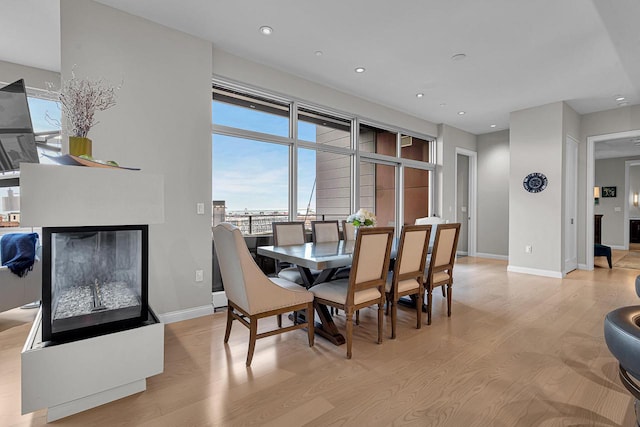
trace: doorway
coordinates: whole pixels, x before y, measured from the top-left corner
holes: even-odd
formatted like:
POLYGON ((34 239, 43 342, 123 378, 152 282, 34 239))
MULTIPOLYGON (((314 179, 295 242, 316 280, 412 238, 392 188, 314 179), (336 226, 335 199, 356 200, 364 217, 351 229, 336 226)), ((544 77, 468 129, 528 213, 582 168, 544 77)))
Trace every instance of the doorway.
POLYGON ((586 164, 587 172, 585 194, 586 207, 585 222, 585 261, 584 268, 588 270, 594 270, 594 264, 594 196, 593 191, 595 180, 595 147, 597 143, 614 140, 640 138, 640 129, 637 130, 627 131, 587 137, 587 160, 586 164))
POLYGON ((577 251, 578 247, 577 234, 577 180, 578 158, 578 143, 574 138, 567 136, 565 147, 565 208, 564 225, 565 229, 564 250, 564 264, 563 273, 566 274, 578 268, 578 256, 577 251))
POLYGON ((456 148, 455 177, 455 221, 461 223, 460 235, 458 243, 458 253, 462 255, 468 254, 470 256, 476 256, 476 227, 477 221, 476 216, 477 208, 476 204, 477 196, 477 152, 460 148, 456 148))

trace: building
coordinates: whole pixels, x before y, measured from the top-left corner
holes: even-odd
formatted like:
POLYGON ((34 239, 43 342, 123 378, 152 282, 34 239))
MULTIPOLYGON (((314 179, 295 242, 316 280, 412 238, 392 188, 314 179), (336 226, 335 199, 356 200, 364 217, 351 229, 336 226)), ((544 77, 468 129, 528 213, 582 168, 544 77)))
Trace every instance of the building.
MULTIPOLYGON (((491 111, 469 111, 460 117, 432 120, 402 111, 398 103, 372 102, 347 90, 376 85, 355 79, 352 69, 359 64, 343 63, 345 85, 316 82, 323 73, 329 74, 333 65, 316 65, 317 75, 303 73, 299 68, 287 67, 285 59, 296 59, 301 65, 332 54, 314 55, 322 39, 303 38, 300 31, 275 30, 274 35, 290 41, 308 40, 307 49, 273 53, 273 65, 267 65, 267 58, 249 54, 239 46, 236 52, 220 48, 225 39, 207 40, 190 34, 190 21, 175 30, 166 22, 156 23, 108 6, 117 2, 61 0, 59 12, 62 18, 59 69, 45 69, 35 61, 18 65, 13 57, 0 57, 0 75, 3 82, 25 77, 29 87, 45 89, 44 83, 69 76, 74 66, 79 74, 125 81, 117 107, 104 114, 91 134, 100 156, 171 177, 166 180, 167 222, 155 228, 150 244, 157 249, 152 256, 150 305, 167 319, 179 320, 211 314, 211 220, 208 215, 186 218, 177 210, 211 198, 211 76, 343 111, 433 137, 438 147, 434 211, 452 222, 461 216, 457 208, 466 206, 454 198, 458 155, 477 159, 475 229, 467 253, 508 262, 508 270, 558 279, 566 275, 572 263, 588 271, 593 266, 591 189, 595 183, 591 146, 599 140, 640 135, 637 55, 629 55, 628 45, 637 46, 637 32, 616 30, 615 19, 624 20, 637 16, 637 6, 631 1, 615 2, 625 8, 619 14, 601 1, 587 2, 586 11, 576 1, 564 2, 562 9, 551 9, 556 2, 544 2, 540 9, 549 8, 549 22, 520 16, 507 2, 499 3, 504 12, 492 20, 472 6, 449 15, 467 23, 477 15, 483 31, 475 37, 487 37, 487 49, 469 53, 461 63, 473 68, 472 56, 491 55, 497 66, 489 71, 495 81, 510 77, 499 72, 516 62, 528 63, 526 44, 515 57, 490 47, 490 42, 512 35, 493 30, 506 21, 514 35, 535 26, 537 37, 530 40, 542 51, 565 39, 555 31, 563 23, 603 18, 598 30, 610 30, 612 39, 601 41, 599 33, 581 40, 593 48, 589 62, 609 62, 612 75, 627 69, 627 77, 620 80, 619 92, 611 93, 606 71, 587 76, 595 86, 608 87, 598 98, 608 98, 611 108, 579 114, 576 106, 594 100, 566 90, 573 79, 579 79, 580 67, 573 73, 533 84, 523 78, 519 87, 483 95, 486 100, 520 92, 524 98, 499 114, 497 131, 475 131, 465 125, 463 116, 491 117, 491 111), (565 187, 567 140, 577 140, 577 192, 565 187), (536 171, 549 178, 546 190, 536 194, 523 191, 523 179, 536 171), (548 86, 558 91, 558 98, 534 103, 525 95, 548 86), (565 221, 569 194, 577 194, 574 235, 565 221), (617 106, 612 97, 624 90, 630 105, 617 106), (193 282, 194 269, 204 269, 205 284, 193 282), (566 8, 575 8, 575 18, 566 20, 566 8), (188 171, 179 171, 177 165, 189 165, 188 171), (175 250, 174 242, 181 242, 182 250, 175 250)), ((467 99, 437 100, 428 91, 439 84, 425 77, 421 88, 403 87, 398 82, 410 79, 402 58, 419 55, 420 49, 412 50, 398 44, 397 53, 386 59, 397 61, 398 74, 386 76, 385 83, 406 95, 406 104, 418 102, 417 92, 455 116, 467 99)), ((434 62, 437 54, 449 60, 461 44, 460 35, 474 36, 455 26, 460 32, 435 31, 435 26, 444 11, 434 7, 433 14, 417 14, 398 28, 420 27, 444 48, 430 54, 434 62)), ((388 21, 362 20, 371 24, 359 33, 371 33, 373 43, 402 18, 390 7, 379 3, 388 21)), ((575 45, 565 46, 567 55, 527 68, 527 77, 554 68, 559 62, 585 60, 569 54, 589 50, 571 38, 575 45)), ((474 86, 473 78, 446 67, 443 87, 474 86)), ((344 18, 353 23, 359 15, 343 16, 342 4, 332 3, 336 29, 344 18)), ((251 18, 252 44, 268 49, 257 30, 261 19, 251 18)), ((355 61, 361 47, 351 45, 347 37, 341 39, 355 61)), ((417 73, 426 75, 430 65, 426 61, 417 73)), ((229 8, 221 15, 245 16, 229 8)), ((375 75, 371 65, 361 77, 375 75)), ((308 10, 307 26, 316 11, 308 10)))

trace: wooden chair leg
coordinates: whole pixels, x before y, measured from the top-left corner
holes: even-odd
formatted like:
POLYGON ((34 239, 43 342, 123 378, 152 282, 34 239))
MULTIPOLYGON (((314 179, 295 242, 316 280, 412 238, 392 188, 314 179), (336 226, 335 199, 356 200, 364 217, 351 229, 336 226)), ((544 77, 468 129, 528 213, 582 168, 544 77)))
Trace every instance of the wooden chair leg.
POLYGON ((384 303, 380 302, 378 305, 378 344, 381 344, 383 341, 383 330, 384 308, 384 303))
POLYGON ((312 347, 314 346, 314 341, 315 333, 314 329, 315 325, 314 312, 314 307, 313 302, 309 302, 306 311, 306 318, 308 325, 308 334, 309 346, 312 347))
POLYGON ((397 311, 397 302, 395 301, 388 300, 387 305, 387 310, 390 304, 391 306, 391 328, 392 330, 391 335, 391 339, 395 339, 396 337, 396 333, 397 311))
POLYGON ((257 330, 257 318, 253 317, 250 317, 250 332, 249 345, 246 363, 246 366, 250 366, 251 364, 254 351, 256 342, 257 330))
POLYGON ((360 310, 357 310, 356 313, 356 318, 355 322, 357 326, 358 325, 360 324, 360 315, 359 317, 360 310))
POLYGON ((385 315, 389 315, 390 313, 391 296, 390 294, 386 294, 386 302, 385 315))
POLYGON ((427 290, 427 313, 428 319, 427 321, 428 325, 431 325, 432 313, 432 290, 430 286, 427 290))
POLYGON ((277 325, 280 329, 282 326, 282 314, 278 314, 277 317, 277 325))
MULTIPOLYGON (((416 309, 417 323, 416 327, 417 329, 421 329, 422 321, 422 309, 421 304, 416 303, 416 309)), ((423 301, 424 296, 422 288, 418 293, 418 297, 417 301, 423 301)))
POLYGON ((452 295, 452 286, 451 284, 447 284, 447 301, 448 317, 452 316, 451 315, 452 295))
POLYGON ((441 285, 442 293, 443 297, 446 297, 445 288, 444 284, 442 287, 441 285))
POLYGON ((346 335, 347 355, 347 359, 351 359, 352 355, 352 349, 353 327, 353 313, 351 309, 347 309, 349 310, 345 310, 346 318, 346 335))
POLYGON ((228 305, 227 310, 227 317, 226 330, 224 339, 224 343, 227 343, 229 339, 233 320, 233 309, 231 305, 228 305))

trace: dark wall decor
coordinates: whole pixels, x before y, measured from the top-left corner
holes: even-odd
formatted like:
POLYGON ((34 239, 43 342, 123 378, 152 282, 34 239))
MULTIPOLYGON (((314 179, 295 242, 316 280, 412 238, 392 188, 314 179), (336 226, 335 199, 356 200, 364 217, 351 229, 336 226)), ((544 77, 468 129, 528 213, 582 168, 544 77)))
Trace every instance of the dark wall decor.
POLYGON ((617 197, 616 194, 617 187, 616 186, 604 187, 604 186, 600 189, 602 189, 601 193, 601 197, 617 197))
POLYGON ((543 174, 538 172, 533 172, 526 176, 523 181, 523 186, 525 190, 531 193, 538 193, 544 190, 548 183, 547 177, 543 174))

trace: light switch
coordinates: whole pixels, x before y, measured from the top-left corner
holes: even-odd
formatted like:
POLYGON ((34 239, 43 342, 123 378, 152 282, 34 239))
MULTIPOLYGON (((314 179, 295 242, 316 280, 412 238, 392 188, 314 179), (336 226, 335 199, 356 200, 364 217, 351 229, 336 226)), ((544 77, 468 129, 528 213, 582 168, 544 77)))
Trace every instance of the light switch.
POLYGON ((467 212, 467 208, 466 206, 462 206, 461 208, 461 212, 467 212))
POLYGON ((204 280, 203 275, 203 270, 196 270, 195 273, 195 281, 197 282, 201 282, 204 280))
POLYGON ((200 215, 204 215, 204 203, 197 203, 197 214, 200 215))
POLYGON ((622 211, 621 207, 615 207, 614 210, 616 212, 620 212, 622 211))

